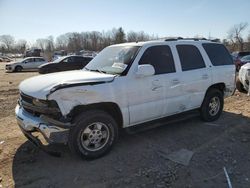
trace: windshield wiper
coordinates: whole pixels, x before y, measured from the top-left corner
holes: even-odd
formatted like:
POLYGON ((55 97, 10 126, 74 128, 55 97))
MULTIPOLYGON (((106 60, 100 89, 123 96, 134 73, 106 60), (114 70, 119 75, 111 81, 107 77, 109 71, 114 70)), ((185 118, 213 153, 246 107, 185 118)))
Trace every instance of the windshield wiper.
POLYGON ((97 69, 89 69, 85 67, 84 69, 88 70, 89 71, 97 72, 102 73, 106 73, 108 72, 97 69))

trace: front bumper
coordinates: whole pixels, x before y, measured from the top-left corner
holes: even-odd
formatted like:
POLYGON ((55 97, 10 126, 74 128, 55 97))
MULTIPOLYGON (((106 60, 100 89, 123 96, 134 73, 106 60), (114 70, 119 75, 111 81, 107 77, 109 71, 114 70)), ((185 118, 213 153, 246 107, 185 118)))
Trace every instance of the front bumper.
POLYGON ((66 144, 68 140, 68 136, 69 128, 62 128, 55 125, 47 121, 44 121, 42 118, 34 116, 23 109, 23 107, 18 104, 15 109, 15 111, 17 122, 25 136, 34 143, 34 137, 36 143, 38 138, 32 135, 32 133, 36 132, 40 133, 49 144, 54 143, 64 143, 66 144))
POLYGON ((5 66, 5 71, 8 72, 12 72, 13 70, 11 66, 5 66))

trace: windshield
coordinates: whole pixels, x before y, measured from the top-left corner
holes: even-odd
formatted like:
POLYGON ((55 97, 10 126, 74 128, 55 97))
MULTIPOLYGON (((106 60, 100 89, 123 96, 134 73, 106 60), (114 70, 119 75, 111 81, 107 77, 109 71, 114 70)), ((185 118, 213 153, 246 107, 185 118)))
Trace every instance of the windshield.
POLYGON ((53 63, 58 63, 66 57, 64 56, 65 57, 60 57, 53 61, 53 63))
POLYGON ((106 48, 99 53, 85 68, 87 70, 92 71, 96 71, 105 73, 110 74, 120 74, 125 70, 129 63, 133 60, 136 55, 138 50, 141 47, 137 46, 112 46, 106 48))
POLYGON ((243 61, 249 61, 250 59, 250 55, 246 55, 248 56, 244 56, 243 58, 240 59, 243 61))

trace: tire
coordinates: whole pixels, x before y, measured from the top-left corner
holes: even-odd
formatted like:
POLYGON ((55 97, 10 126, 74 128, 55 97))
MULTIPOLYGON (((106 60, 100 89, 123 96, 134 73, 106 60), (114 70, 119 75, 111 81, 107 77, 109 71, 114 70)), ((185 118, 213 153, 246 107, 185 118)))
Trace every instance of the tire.
POLYGON ((239 92, 243 93, 247 93, 247 91, 245 90, 243 85, 239 79, 238 77, 236 80, 236 87, 239 92))
POLYGON ((240 65, 236 65, 236 72, 240 72, 239 71, 241 67, 240 65))
POLYGON ((15 72, 21 72, 23 68, 20 66, 16 66, 15 68, 15 72))
POLYGON ((202 119, 205 121, 209 122, 217 120, 220 116, 222 112, 224 104, 223 92, 217 89, 209 89, 206 94, 201 107, 200 110, 200 114, 202 119))
POLYGON ((118 129, 116 121, 107 113, 103 111, 95 110, 84 112, 77 116, 75 120, 75 126, 70 130, 68 144, 70 149, 73 153, 78 155, 84 159, 95 159, 100 157, 108 153, 116 141, 118 137, 118 129))

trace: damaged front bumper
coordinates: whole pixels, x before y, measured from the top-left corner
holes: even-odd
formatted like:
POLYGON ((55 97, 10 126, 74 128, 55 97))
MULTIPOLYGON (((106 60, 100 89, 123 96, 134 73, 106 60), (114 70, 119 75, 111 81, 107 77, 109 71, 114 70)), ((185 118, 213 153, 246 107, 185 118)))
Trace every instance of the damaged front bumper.
POLYGON ((22 131, 27 138, 33 143, 38 146, 45 145, 38 139, 39 138, 32 135, 36 132, 41 133, 41 134, 44 138, 48 144, 55 143, 62 143, 66 144, 68 140, 68 134, 70 127, 66 124, 62 129, 62 125, 57 126, 52 123, 56 123, 58 121, 53 120, 51 124, 50 119, 51 118, 43 118, 43 116, 38 117, 34 116, 23 109, 23 107, 18 104, 15 109, 15 111, 17 122, 22 131))

